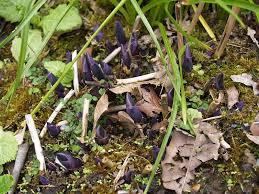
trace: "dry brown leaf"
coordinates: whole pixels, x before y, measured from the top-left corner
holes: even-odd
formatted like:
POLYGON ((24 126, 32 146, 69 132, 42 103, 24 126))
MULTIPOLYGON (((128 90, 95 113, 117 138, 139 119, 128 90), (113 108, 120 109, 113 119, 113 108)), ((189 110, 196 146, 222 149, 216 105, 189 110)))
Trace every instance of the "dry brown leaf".
POLYGON ((258 113, 255 118, 255 121, 251 124, 250 129, 251 133, 255 136, 259 136, 259 113, 258 113))
POLYGON ((232 75, 229 77, 233 80, 232 81, 245 84, 247 86, 252 86, 253 88, 254 95, 258 96, 259 94, 258 83, 252 80, 252 76, 250 74, 244 73, 240 75, 232 75))
POLYGON ((256 38, 255 37, 256 31, 249 27, 247 29, 247 34, 252 40, 254 42, 259 49, 259 44, 256 38))
POLYGON ((238 97, 239 99, 239 93, 235 86, 233 86, 231 87, 226 90, 228 97, 228 109, 230 109, 239 101, 238 97))
POLYGON ((135 123, 131 117, 125 112, 124 111, 120 111, 116 114, 118 115, 111 115, 110 117, 111 119, 119 122, 125 129, 129 129, 133 134, 134 131, 134 135, 138 135, 138 134, 142 137, 144 137, 143 131, 143 127, 139 124, 135 123))
POLYGON ((171 142, 166 149, 165 159, 162 162, 162 179, 164 187, 167 189, 173 190, 177 193, 181 193, 184 191, 190 191, 191 189, 190 184, 189 186, 190 181, 194 179, 195 169, 202 163, 208 161, 212 159, 217 160, 219 155, 218 153, 220 146, 220 142, 222 138, 222 133, 218 131, 215 127, 205 122, 198 121, 198 126, 196 138, 185 134, 178 130, 175 130, 172 136, 171 142))
POLYGON ((251 153, 249 149, 245 149, 244 153, 245 159, 245 161, 249 164, 253 165, 254 167, 256 164, 256 159, 254 155, 254 154, 251 153))
POLYGON ((137 102, 136 104, 140 111, 146 114, 147 116, 152 117, 156 116, 158 114, 163 111, 161 104, 161 100, 157 95, 153 89, 152 87, 148 87, 144 88, 145 87, 139 87, 139 91, 143 98, 143 99, 137 102))
POLYGON ((248 139, 252 141, 256 144, 259 145, 259 136, 255 136, 251 135, 246 132, 245 133, 248 139))
POLYGON ((101 116, 108 108, 109 103, 108 99, 108 95, 107 94, 103 94, 99 100, 98 101, 95 108, 94 113, 94 118, 93 129, 95 129, 98 121, 101 116))
POLYGON ((168 124, 168 121, 166 120, 164 120, 160 122, 154 124, 151 129, 154 130, 156 130, 160 132, 161 133, 165 132, 166 128, 168 124))
POLYGON ((207 111, 209 115, 212 115, 217 109, 224 100, 224 93, 221 91, 218 95, 218 97, 216 97, 216 94, 214 94, 213 90, 210 90, 210 95, 211 95, 213 100, 210 104, 208 108, 208 111, 207 111))
POLYGON ((118 94, 127 93, 125 92, 133 93, 134 89, 135 89, 141 86, 141 85, 145 85, 149 84, 157 86, 160 86, 162 84, 163 80, 163 79, 159 78, 161 79, 154 79, 146 81, 133 83, 124 85, 120 85, 113 88, 109 89, 110 91, 116 94, 118 94))

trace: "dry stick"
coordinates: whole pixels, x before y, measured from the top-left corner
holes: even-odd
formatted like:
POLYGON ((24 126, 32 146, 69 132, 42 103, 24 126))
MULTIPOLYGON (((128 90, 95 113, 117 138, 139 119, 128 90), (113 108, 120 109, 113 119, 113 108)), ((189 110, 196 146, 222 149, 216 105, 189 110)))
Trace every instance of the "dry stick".
POLYGON ((45 171, 46 169, 45 158, 44 160, 43 150, 41 146, 40 140, 38 135, 37 130, 35 126, 35 124, 31 115, 32 114, 29 114, 25 115, 26 124, 27 124, 31 137, 32 141, 33 141, 36 155, 36 156, 40 163, 40 171, 45 171))
POLYGON ((115 49, 114 48, 113 52, 112 52, 102 61, 105 63, 109 63, 119 52, 120 54, 121 48, 122 47, 119 47, 115 49))
POLYGON ((223 117, 222 115, 218 115, 220 116, 215 116, 204 119, 202 119, 203 123, 205 121, 215 120, 213 119, 219 119, 223 117))
POLYGON ((126 105, 116 105, 118 106, 109 107, 107 111, 105 112, 108 113, 115 112, 125 110, 126 109, 126 105))
POLYGON ((126 157, 120 169, 120 170, 117 175, 116 178, 115 178, 113 183, 116 190, 117 185, 116 185, 121 177, 123 177, 125 173, 125 169, 129 161, 130 153, 126 156, 126 157))
MULTIPOLYGON (((234 16, 230 15, 229 14, 228 20, 226 25, 222 36, 219 44, 216 50, 215 55, 216 57, 220 58, 223 53, 226 46, 228 40, 233 29, 235 25, 235 21, 236 21, 234 16)), ((233 12, 237 14, 239 13, 240 9, 241 8, 233 6, 232 9, 233 12)))
POLYGON ((84 140, 88 126, 88 122, 89 110, 90 102, 86 97, 84 100, 83 114, 82 117, 82 127, 81 140, 80 138, 81 143, 84 143, 84 140))
POLYGON ((191 24, 187 32, 189 34, 193 33, 192 32, 192 31, 196 25, 198 21, 200 15, 203 9, 205 3, 199 3, 197 11, 195 13, 191 22, 191 24))
MULTIPOLYGON (((182 24, 181 13, 181 5, 180 3, 176 3, 175 6, 175 13, 176 19, 179 23, 180 26, 182 24)), ((179 51, 184 45, 183 40, 183 35, 179 32, 177 31, 178 48, 179 51)), ((183 64, 178 64, 181 65, 183 64)))
POLYGON ((57 115, 66 103, 74 94, 75 93, 73 89, 71 90, 70 90, 64 98, 64 99, 61 100, 61 101, 52 113, 45 124, 42 130, 41 131, 40 136, 42 139, 47 131, 47 123, 52 123, 54 119, 55 119, 57 115))
MULTIPOLYGON (((78 72, 78 65, 76 60, 74 64, 73 63, 73 68, 74 72, 73 70, 74 75, 73 80, 73 84, 76 96, 78 95, 79 91, 79 87, 78 72)), ((73 50, 72 57, 72 61, 77 55, 77 50, 75 50, 74 52, 73 50)))
POLYGON ((14 183, 12 187, 9 191, 8 194, 13 194, 16 188, 16 186, 18 182, 20 174, 21 171, 24 165, 25 160, 29 149, 29 145, 28 143, 24 143, 20 145, 17 154, 14 166, 12 173, 12 175, 14 179, 14 183))
POLYGON ((128 84, 137 82, 144 81, 156 78, 158 78, 160 75, 162 78, 161 73, 162 72, 155 72, 153 73, 152 73, 136 77, 124 79, 118 79, 116 80, 118 85, 123 84, 128 84))

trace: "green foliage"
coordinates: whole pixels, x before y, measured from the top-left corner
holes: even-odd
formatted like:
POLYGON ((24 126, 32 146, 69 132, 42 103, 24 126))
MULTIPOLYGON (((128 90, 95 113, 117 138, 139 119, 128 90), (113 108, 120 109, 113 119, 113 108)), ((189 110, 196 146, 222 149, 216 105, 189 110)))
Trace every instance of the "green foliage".
POLYGON ((45 82, 47 78, 46 76, 45 69, 42 67, 35 66, 35 67, 30 68, 26 74, 25 75, 30 81, 33 86, 37 86, 44 83, 45 82))
MULTIPOLYGON (((80 28, 82 24, 82 20, 79 14, 78 8, 72 7, 66 14, 63 18, 58 25, 56 29, 57 32, 62 33, 67 32, 80 28)), ((40 23, 41 26, 43 30, 44 34, 47 34, 59 18, 62 13, 67 9, 68 5, 64 4, 60 4, 54 9, 50 10, 50 11, 49 15, 43 17, 40 23)))
MULTIPOLYGON (((90 112, 94 112, 94 108, 91 102, 92 101, 96 101, 99 99, 95 96, 90 95, 92 94, 86 93, 78 99, 70 100, 67 104, 69 108, 64 112, 63 119, 68 121, 69 125, 69 127, 64 130, 69 136, 70 138, 70 140, 74 141, 76 137, 80 135, 82 130, 82 123, 81 123, 79 118, 78 117, 78 113, 83 111, 84 98, 88 98, 86 99, 90 100, 90 112)), ((93 120, 93 114, 90 114, 88 120, 90 124, 93 120)))
POLYGON ((14 179, 13 176, 6 174, 1 176, 0 177, 0 194, 4 194, 8 192, 14 183, 14 179))
POLYGON ((4 18, 5 18, 5 20, 12 22, 18 22, 22 20, 27 6, 29 5, 27 4, 31 2, 27 0, 0 0, 0 16, 4 18))
MULTIPOLYGON (((36 30, 29 30, 28 37, 28 41, 27 50, 25 58, 25 60, 27 60, 33 56, 39 50, 41 43, 42 45, 42 39, 41 32, 42 31, 34 29, 36 30)), ((16 60, 17 61, 19 60, 20 50, 21 50, 22 38, 21 38, 17 36, 13 39, 12 43, 11 50, 13 56, 16 60)))
POLYGON ((33 7, 30 11, 30 12, 25 15, 23 20, 22 21, 11 34, 8 35, 5 39, 0 42, 0 48, 1 48, 10 41, 22 31, 25 26, 29 23, 31 18, 32 18, 47 0, 39 0, 33 7))
MULTIPOLYGON (((44 67, 50 72, 54 74, 56 77, 60 77, 65 69, 66 68, 66 64, 60 61, 45 61, 44 63, 44 67)), ((65 86, 70 87, 71 87, 71 83, 73 79, 73 73, 72 69, 70 69, 64 78, 61 83, 65 86)))
POLYGON ((5 163, 15 159, 16 153, 18 149, 18 144, 15 137, 12 132, 5 132, 1 130, 0 131, 0 165, 4 164, 5 163))

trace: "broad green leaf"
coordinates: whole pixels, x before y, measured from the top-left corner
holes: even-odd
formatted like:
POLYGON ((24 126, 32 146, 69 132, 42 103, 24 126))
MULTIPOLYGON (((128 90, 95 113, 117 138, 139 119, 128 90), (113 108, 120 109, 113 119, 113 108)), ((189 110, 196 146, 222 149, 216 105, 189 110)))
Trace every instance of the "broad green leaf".
POLYGON ((0 0, 0 16, 4 18, 6 18, 4 19, 13 23, 14 22, 18 22, 22 20, 25 12, 26 6, 27 8, 28 3, 31 3, 27 0, 0 0))
POLYGON ((7 174, 0 176, 0 194, 4 194, 8 192, 14 183, 14 179, 13 176, 9 175, 10 174, 7 174))
POLYGON ((202 113, 197 110, 198 109, 188 108, 187 111, 187 113, 189 117, 191 120, 192 121, 195 119, 202 119, 202 113))
MULTIPOLYGON (((50 72, 54 74, 55 76, 59 78, 62 74, 66 67, 66 64, 60 61, 45 61, 44 63, 44 67, 50 72)), ((61 83, 65 86, 70 87, 71 85, 71 83, 73 79, 73 72, 71 68, 64 78, 61 83)))
MULTIPOLYGON (((42 43, 42 39, 41 32, 42 31, 34 29, 36 30, 30 30, 28 36, 28 45, 25 59, 28 61, 30 57, 31 57, 39 50, 42 43)), ((12 42, 11 51, 13 56, 16 60, 17 62, 19 59, 19 57, 21 45, 22 40, 21 38, 16 36, 13 40, 12 42)))
POLYGON ((12 132, 5 132, 1 130, 0 131, 0 165, 1 165, 5 163, 15 159, 16 153, 18 149, 18 144, 15 137, 12 132))
MULTIPOLYGON (((72 7, 67 13, 61 21, 57 27, 56 31, 60 33, 68 32, 76 29, 80 28, 82 24, 82 20, 79 14, 78 8, 72 7)), ((50 10, 50 11, 49 15, 43 17, 40 24, 43 30, 44 34, 47 34, 48 32, 56 22, 61 14, 66 10, 68 5, 64 4, 61 4, 54 9, 50 10)))

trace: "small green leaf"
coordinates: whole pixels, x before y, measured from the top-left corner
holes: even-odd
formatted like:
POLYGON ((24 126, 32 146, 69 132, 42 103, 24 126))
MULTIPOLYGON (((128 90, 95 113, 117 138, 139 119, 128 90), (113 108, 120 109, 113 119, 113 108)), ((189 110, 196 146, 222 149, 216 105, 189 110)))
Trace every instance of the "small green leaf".
MULTIPOLYGON (((31 57, 39 50, 41 43, 42 45, 42 40, 41 31, 39 30, 30 30, 28 36, 28 45, 25 60, 28 61, 30 57, 31 57)), ((16 61, 20 60, 19 59, 21 44, 22 39, 21 38, 16 36, 13 40, 12 43, 11 50, 12 54, 16 61)))
MULTIPOLYGON (((60 61, 45 61, 44 63, 44 67, 50 72, 54 74, 56 77, 60 77, 62 74, 66 66, 66 64, 60 61)), ((61 83, 65 86, 67 87, 71 87, 71 83, 73 79, 73 71, 71 68, 64 78, 61 83)))
MULTIPOLYGON (((59 24, 56 29, 57 32, 62 33, 67 32, 80 28, 82 24, 82 20, 79 14, 78 8, 72 7, 64 17, 59 24)), ((63 4, 61 4, 54 9, 50 10, 50 11, 49 15, 43 17, 41 21, 41 26, 43 30, 44 34, 47 34, 50 29, 52 29, 52 27, 55 23, 58 18, 59 18, 60 14, 62 14, 67 7, 69 5, 63 4)))
POLYGON ((12 132, 5 132, 1 130, 0 131, 0 165, 1 165, 5 163, 15 159, 16 153, 18 149, 18 144, 15 137, 12 132))
POLYGON ((18 22, 22 20, 25 12, 26 6, 27 8, 28 3, 31 3, 27 0, 0 0, 0 16, 4 18, 5 18, 6 21, 14 22, 18 22))
POLYGON ((1 176, 0 177, 0 194, 4 194, 8 192, 14 183, 14 179, 13 176, 6 174, 1 176))

